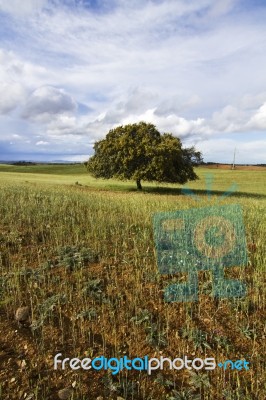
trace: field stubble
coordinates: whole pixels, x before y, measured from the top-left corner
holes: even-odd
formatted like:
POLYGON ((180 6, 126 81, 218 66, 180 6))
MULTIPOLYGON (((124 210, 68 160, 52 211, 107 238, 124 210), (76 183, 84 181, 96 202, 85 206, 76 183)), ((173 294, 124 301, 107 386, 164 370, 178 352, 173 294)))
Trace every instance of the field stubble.
MULTIPOLYGON (((210 201, 200 190, 201 203, 185 195, 129 192, 101 191, 81 186, 55 186, 17 181, 14 185, 4 180, 0 194, 0 266, 1 270, 0 285, 0 357, 2 367, 0 373, 0 399, 57 399, 59 390, 70 386, 73 400, 97 399, 97 395, 107 399, 125 398, 137 400, 174 399, 250 399, 263 400, 265 396, 265 229, 265 199, 236 194, 224 200, 223 204, 242 204, 250 262, 246 268, 229 268, 226 275, 232 278, 244 280, 248 286, 247 296, 240 299, 215 300, 210 296, 211 276, 208 272, 199 272, 200 292, 199 301, 195 303, 164 303, 163 290, 169 283, 184 280, 185 275, 161 276, 156 265, 151 216, 154 212, 180 210, 217 204, 218 195, 213 195, 210 201), (53 370, 53 356, 59 352, 65 357, 119 357, 127 354, 130 358, 147 356, 154 357, 215 357, 216 361, 245 358, 252 365, 249 371, 216 370, 194 373, 187 371, 154 371, 150 377, 144 372, 123 371, 114 376, 107 372, 53 370), (20 324, 15 319, 16 309, 22 306, 30 306, 30 317, 28 323, 20 324)), ((222 180, 225 186, 231 182, 222 180)), ((201 188, 196 182, 195 189, 201 188)))

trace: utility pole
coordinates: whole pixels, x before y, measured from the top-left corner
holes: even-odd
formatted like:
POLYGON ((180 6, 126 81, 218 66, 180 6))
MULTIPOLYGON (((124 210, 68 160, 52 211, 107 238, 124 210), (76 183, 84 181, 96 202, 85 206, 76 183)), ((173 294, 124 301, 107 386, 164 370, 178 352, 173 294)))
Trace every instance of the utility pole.
POLYGON ((233 163, 231 169, 234 170, 235 168, 235 159, 236 153, 236 149, 235 147, 234 152, 233 163))

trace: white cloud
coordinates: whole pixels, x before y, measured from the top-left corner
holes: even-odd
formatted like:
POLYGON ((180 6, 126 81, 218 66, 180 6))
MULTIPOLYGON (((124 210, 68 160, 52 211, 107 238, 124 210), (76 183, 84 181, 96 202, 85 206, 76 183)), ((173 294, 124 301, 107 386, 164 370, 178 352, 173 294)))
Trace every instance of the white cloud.
POLYGON ((35 120, 42 122, 50 121, 51 117, 62 114, 72 113, 76 110, 77 106, 75 102, 72 97, 63 90, 48 86, 44 87, 41 87, 35 90, 29 97, 26 102, 22 112, 22 117, 26 119, 35 120))
POLYGON ((230 139, 225 139, 221 138, 217 139, 211 139, 207 141, 198 142, 197 147, 204 155, 204 160, 213 162, 218 161, 224 162, 229 164, 233 162, 235 148, 236 150, 236 157, 235 159, 236 163, 252 164, 265 163, 265 158, 266 140, 253 140, 251 135, 249 140, 242 143, 238 140, 230 139))
POLYGON ((50 122, 47 127, 47 132, 48 136, 54 136, 71 134, 72 136, 78 129, 79 121, 77 120, 75 116, 65 115, 67 114, 62 114, 60 115, 59 115, 50 122))
POLYGON ((23 88, 19 83, 15 82, 1 82, 0 80, 0 91, 1 95, 0 100, 0 114, 6 114, 15 109, 24 100, 25 94, 23 88))
POLYGON ((262 92, 260 93, 255 94, 257 95, 247 94, 243 95, 242 99, 240 100, 239 105, 243 110, 252 110, 256 109, 262 105, 264 103, 266 103, 266 92, 262 92))
POLYGON ((221 16, 226 14, 230 12, 234 7, 237 3, 237 1, 235 0, 217 0, 211 4, 208 14, 208 17, 212 17, 210 18, 221 16))
POLYGON ((210 122, 211 127, 214 132, 240 132, 246 129, 245 127, 247 120, 248 115, 244 111, 237 107, 232 105, 228 105, 221 110, 214 112, 212 118, 210 122))
POLYGON ((49 142, 45 141, 38 141, 37 143, 36 141, 36 146, 44 146, 49 145, 49 142))
POLYGON ((156 115, 156 109, 152 109, 146 111, 146 112, 137 116, 136 115, 127 117, 122 121, 122 124, 126 124, 131 123, 143 121, 149 122, 155 124, 160 131, 165 132, 170 132, 177 136, 181 137, 185 137, 192 134, 198 135, 202 133, 208 133, 206 128, 206 124, 204 119, 188 120, 177 115, 171 114, 163 116, 159 115, 156 115))
POLYGON ((49 78, 53 77, 53 73, 47 70, 44 66, 31 62, 24 60, 22 55, 15 54, 14 52, 3 49, 0 48, 0 80, 6 84, 10 84, 12 87, 12 84, 20 85, 24 90, 33 90, 37 87, 45 84, 45 83, 49 78))
MULTIPOLYGON (((170 98, 166 105, 161 103, 158 95, 148 96, 145 99, 145 92, 138 90, 128 96, 128 100, 120 101, 107 111, 99 115, 95 120, 90 122, 87 126, 93 126, 92 131, 99 133, 94 137, 103 136, 109 129, 118 125, 146 121, 155 124, 160 131, 165 132, 171 132, 175 135, 187 140, 190 138, 196 142, 200 139, 205 139, 221 133, 237 133, 246 132, 250 129, 257 130, 264 129, 266 125, 265 116, 266 104, 256 109, 247 108, 247 96, 238 100, 234 105, 227 105, 221 109, 214 111, 212 115, 207 118, 186 118, 182 115, 182 111, 186 110, 186 105, 190 101, 182 103, 178 100, 170 98), (149 109, 147 104, 154 104, 153 108, 149 109)), ((248 102, 252 102, 253 106, 257 100, 251 96, 248 102)), ((193 101, 190 107, 194 107, 193 101)))
POLYGON ((247 125, 247 126, 249 129, 258 130, 265 130, 266 132, 266 101, 256 112, 251 118, 247 125))
POLYGON ((2 11, 13 14, 18 15, 26 15, 39 10, 43 7, 47 0, 12 0, 7 1, 5 0, 0 0, 0 11, 2 11))

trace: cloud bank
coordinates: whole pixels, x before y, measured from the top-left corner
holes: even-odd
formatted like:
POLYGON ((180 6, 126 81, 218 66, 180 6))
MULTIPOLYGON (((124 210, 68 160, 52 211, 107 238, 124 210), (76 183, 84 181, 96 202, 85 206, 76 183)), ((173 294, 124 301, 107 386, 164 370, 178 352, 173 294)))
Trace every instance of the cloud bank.
POLYGON ((229 149, 238 148, 239 163, 265 162, 266 100, 266 27, 265 23, 266 7, 263 3, 249 0, 190 0, 131 0, 90 1, 80 0, 42 0, 8 1, 0 0, 0 88, 2 95, 0 99, 0 159, 51 159, 55 157, 69 160, 86 159, 91 154, 94 141, 103 138, 109 129, 119 125, 143 120, 154 123, 162 132, 171 132, 182 139, 185 145, 194 145, 201 150, 206 161, 226 162, 229 149))

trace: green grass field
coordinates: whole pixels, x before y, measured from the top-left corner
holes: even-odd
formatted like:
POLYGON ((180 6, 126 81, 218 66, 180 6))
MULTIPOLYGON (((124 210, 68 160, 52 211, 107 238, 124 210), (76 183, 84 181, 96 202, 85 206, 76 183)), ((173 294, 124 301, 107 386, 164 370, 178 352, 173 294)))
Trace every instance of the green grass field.
POLYGON ((200 179, 187 185, 199 197, 198 201, 181 193, 181 185, 159 185, 155 183, 143 183, 143 192, 137 192, 134 182, 96 180, 88 175, 83 165, 58 165, 12 166, 0 165, 0 255, 1 274, 0 279, 0 400, 24 399, 51 400, 58 399, 58 390, 65 388, 71 388, 71 399, 80 400, 90 399, 175 400, 179 399, 262 400, 266 399, 265 366, 265 301, 266 171, 247 171, 198 168, 200 179), (186 274, 160 275, 157 268, 152 225, 152 215, 157 212, 214 206, 218 204, 240 204, 243 210, 249 261, 245 268, 234 267, 226 269, 226 277, 246 281, 248 294, 242 298, 216 299, 211 296, 212 275, 205 271, 199 273, 199 301, 182 303, 164 301, 164 290, 169 283, 186 281, 186 274), (60 352, 65 357, 123 357, 179 357, 214 357, 217 363, 226 360, 246 359, 250 364, 250 370, 216 369, 212 371, 198 370, 156 370, 149 375, 144 371, 123 371, 114 376, 109 371, 53 370, 53 357, 60 352), (14 317, 17 307, 28 306, 30 311, 29 320, 20 327, 14 317), (210 196, 206 193, 205 174, 213 173, 213 183, 210 196), (220 196, 236 183, 238 189, 223 200, 220 196))
MULTIPOLYGON (((45 164, 29 166, 21 166, 0 164, 0 176, 1 182, 39 183, 53 185, 63 184, 73 185, 78 183, 86 187, 93 189, 97 189, 121 191, 132 191, 136 190, 136 186, 134 182, 126 182, 111 180, 96 179, 88 175, 86 169, 83 164, 67 165, 55 165, 45 164)), ((200 179, 187 185, 194 190, 199 191, 203 194, 206 190, 205 183, 205 174, 213 174, 213 192, 218 191, 218 195, 229 189, 232 184, 236 183, 238 187, 235 195, 260 197, 266 196, 266 169, 261 171, 245 170, 211 169, 201 167, 197 169, 197 173, 200 179)), ((176 194, 180 193, 181 185, 160 184, 156 183, 144 182, 144 192, 176 194)))

